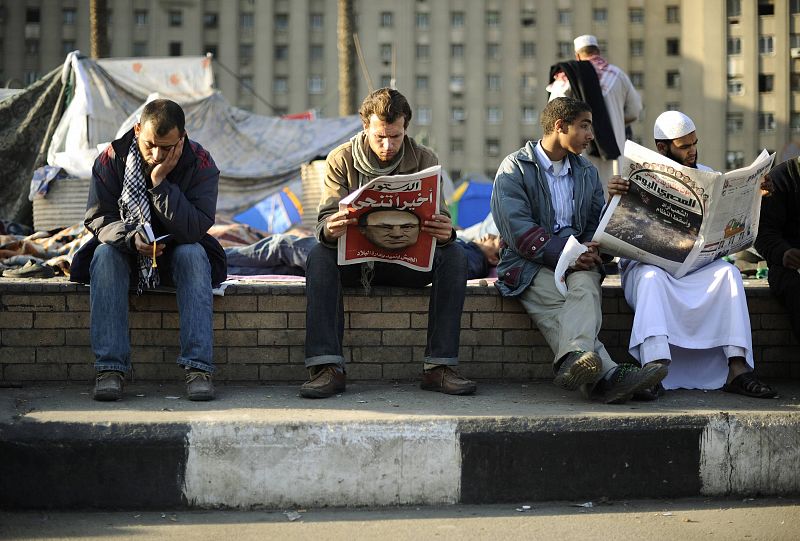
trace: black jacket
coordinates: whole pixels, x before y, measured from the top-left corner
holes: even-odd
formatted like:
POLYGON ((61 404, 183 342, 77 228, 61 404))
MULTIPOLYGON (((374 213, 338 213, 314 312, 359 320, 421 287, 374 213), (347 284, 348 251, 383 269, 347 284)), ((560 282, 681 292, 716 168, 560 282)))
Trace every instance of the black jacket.
MULTIPOLYGON (((219 178, 219 171, 209 153, 197 143, 186 138, 181 156, 175 167, 161 184, 147 190, 151 204, 152 224, 155 236, 171 233, 170 242, 178 244, 201 243, 211 263, 212 283, 215 287, 227 277, 226 255, 219 242, 207 233, 215 220, 219 178)), ((136 227, 123 222, 118 203, 122 190, 126 159, 134 136, 132 129, 121 138, 114 141, 97 159, 93 167, 86 214, 84 223, 93 236, 74 256, 71 267, 70 281, 89 284, 89 267, 96 247, 103 242, 129 254, 133 265, 136 254, 133 242, 136 227)), ((162 280, 169 284, 170 248, 168 243, 163 256, 159 258, 162 280)))
POLYGON ((793 158, 774 167, 768 174, 773 186, 772 195, 762 198, 758 235, 755 241, 755 248, 766 260, 769 267, 781 267, 783 263, 783 255, 789 248, 800 248, 800 163, 799 158, 793 158))

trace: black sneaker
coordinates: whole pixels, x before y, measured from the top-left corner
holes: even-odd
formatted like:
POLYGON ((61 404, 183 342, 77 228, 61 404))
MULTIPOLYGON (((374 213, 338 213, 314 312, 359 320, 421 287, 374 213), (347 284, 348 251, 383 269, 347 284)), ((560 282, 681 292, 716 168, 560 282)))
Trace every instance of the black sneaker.
POLYGON ((610 379, 603 381, 603 400, 609 404, 621 404, 631 399, 634 394, 645 389, 651 388, 660 383, 668 373, 668 367, 659 363, 649 363, 641 368, 632 364, 625 363, 618 366, 614 371, 610 379))
POLYGON ((96 377, 93 395, 93 399, 97 401, 116 401, 121 399, 124 385, 124 373, 117 371, 100 371, 96 377))
POLYGON ((602 362, 599 356, 595 352, 576 351, 565 355, 555 369, 556 374, 553 383, 562 388, 568 390, 574 390, 586 383, 593 383, 597 378, 600 373, 602 362))
POLYGON ((215 392, 211 373, 199 369, 191 368, 186 371, 186 386, 188 399, 194 401, 209 401, 214 399, 215 392))

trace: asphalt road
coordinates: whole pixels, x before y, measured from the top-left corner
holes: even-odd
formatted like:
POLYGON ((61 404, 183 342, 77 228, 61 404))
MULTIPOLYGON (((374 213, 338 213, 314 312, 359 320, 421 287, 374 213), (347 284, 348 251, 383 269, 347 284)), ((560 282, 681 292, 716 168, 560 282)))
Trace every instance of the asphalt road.
POLYGON ((746 499, 734 500, 704 499, 595 502, 553 502, 532 504, 528 510, 521 504, 481 506, 416 507, 368 509, 311 509, 256 511, 235 511, 51 512, 0 513, 0 540, 96 540, 100 539, 139 540, 155 539, 168 541, 276 539, 352 540, 367 539, 408 540, 434 539, 549 540, 681 540, 800 540, 800 499, 746 499))

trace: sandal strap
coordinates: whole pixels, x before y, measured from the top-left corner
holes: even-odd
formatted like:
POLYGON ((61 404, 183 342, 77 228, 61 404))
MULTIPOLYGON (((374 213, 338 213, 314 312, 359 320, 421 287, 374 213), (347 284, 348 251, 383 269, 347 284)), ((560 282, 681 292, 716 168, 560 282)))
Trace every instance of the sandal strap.
POLYGON ((737 376, 740 380, 740 384, 743 389, 750 393, 760 394, 772 391, 772 388, 768 385, 758 380, 752 372, 747 372, 737 376))

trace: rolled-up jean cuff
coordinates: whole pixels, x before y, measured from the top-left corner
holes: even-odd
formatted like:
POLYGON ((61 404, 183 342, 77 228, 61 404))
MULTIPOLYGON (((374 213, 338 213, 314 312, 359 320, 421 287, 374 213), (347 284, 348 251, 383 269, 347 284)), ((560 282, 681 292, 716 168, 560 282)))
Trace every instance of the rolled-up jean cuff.
POLYGON ((202 370, 209 373, 213 373, 215 370, 214 364, 178 358, 177 362, 178 364, 187 368, 192 368, 202 370))
POLYGON ((459 364, 457 358, 426 357, 425 357, 423 362, 427 364, 440 365, 455 366, 459 364))
POLYGON ((338 355, 320 355, 305 359, 305 366, 308 368, 313 366, 317 366, 329 364, 334 364, 340 367, 345 368, 345 357, 338 355))
POLYGON ((117 363, 99 362, 94 363, 94 367, 97 372, 110 371, 116 371, 121 372, 128 375, 131 371, 131 367, 117 363))

